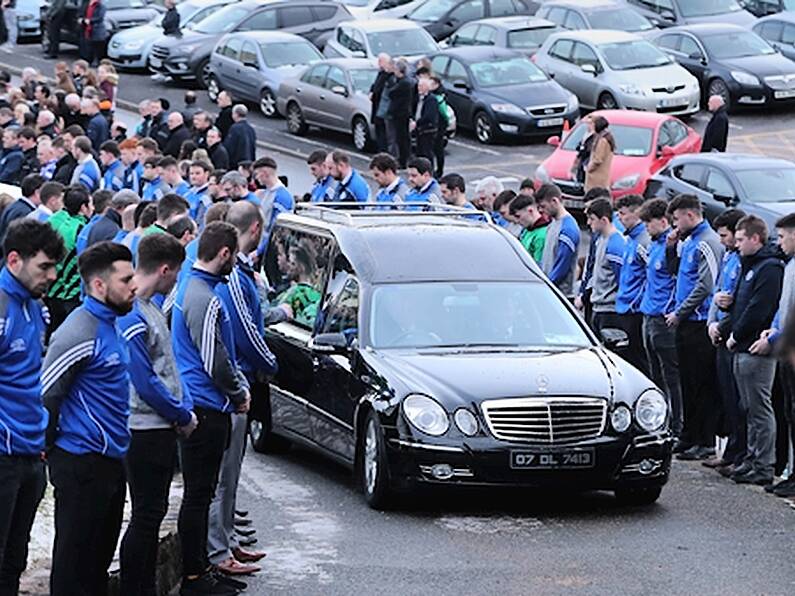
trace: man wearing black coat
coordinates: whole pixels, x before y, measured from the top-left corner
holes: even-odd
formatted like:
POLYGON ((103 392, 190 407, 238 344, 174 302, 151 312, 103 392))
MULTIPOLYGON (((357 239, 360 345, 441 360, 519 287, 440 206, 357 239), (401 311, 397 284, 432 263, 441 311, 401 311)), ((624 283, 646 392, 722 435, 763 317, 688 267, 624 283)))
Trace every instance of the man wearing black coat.
POLYGON ((183 142, 191 139, 191 133, 185 125, 183 117, 181 113, 177 111, 173 111, 168 115, 167 122, 169 131, 169 135, 163 149, 164 155, 169 155, 178 160, 183 142))
POLYGON ((712 115, 703 135, 701 152, 726 152, 729 124, 727 110, 722 97, 717 95, 712 95, 708 101, 708 108, 712 115))
POLYGON ((411 113, 413 86, 408 76, 408 65, 405 60, 400 59, 395 63, 394 78, 394 83, 389 92, 389 108, 385 119, 390 153, 398 158, 400 168, 405 169, 409 156, 410 148, 409 124, 411 113))
POLYGON ((229 170, 229 155, 222 140, 220 131, 215 126, 208 130, 206 135, 207 143, 207 150, 211 161, 215 169, 224 170, 229 170))
POLYGON ((163 150, 168 139, 170 133, 167 122, 167 116, 166 112, 169 108, 170 104, 167 99, 161 98, 162 99, 151 100, 150 107, 151 122, 149 127, 148 136, 157 142, 159 149, 163 150))
POLYGON ((176 0, 165 0, 164 5, 167 9, 167 11, 161 23, 164 35, 180 35, 180 17, 179 13, 176 9, 176 0))
POLYGON ((234 122, 224 140, 224 145, 229 155, 229 161, 230 169, 236 169, 241 162, 246 161, 254 161, 256 158, 255 154, 256 148, 256 133, 254 129, 247 121, 248 108, 242 104, 236 104, 232 110, 232 115, 234 122))
POLYGON ((415 132, 417 145, 416 152, 417 157, 426 157, 433 165, 434 161, 434 143, 438 129, 440 117, 438 103, 435 97, 430 91, 430 80, 427 76, 418 80, 417 87, 417 103, 413 120, 411 124, 415 132))
POLYGON ((19 131, 18 138, 18 145, 23 153, 23 158, 20 170, 19 179, 21 180, 30 174, 38 174, 41 168, 38 158, 37 151, 37 138, 36 131, 29 127, 24 127, 19 131))
POLYGON ((218 96, 217 100, 217 104, 220 109, 220 111, 215 121, 215 125, 219 130, 223 138, 225 138, 234 122, 232 118, 232 96, 226 91, 221 91, 218 96))
POLYGON ((383 53, 378 55, 378 62, 379 70, 376 78, 370 89, 371 111, 371 121, 374 125, 375 129, 375 141, 377 152, 386 152, 388 148, 385 119, 377 115, 379 106, 381 102, 387 83, 392 76, 393 63, 391 57, 387 54, 383 53))

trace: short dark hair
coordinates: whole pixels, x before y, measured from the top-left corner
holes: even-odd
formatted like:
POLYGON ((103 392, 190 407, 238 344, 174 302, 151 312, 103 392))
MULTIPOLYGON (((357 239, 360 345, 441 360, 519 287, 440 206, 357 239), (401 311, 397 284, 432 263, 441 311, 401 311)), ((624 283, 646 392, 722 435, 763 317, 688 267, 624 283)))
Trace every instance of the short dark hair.
POLYGON ((167 234, 150 234, 142 238, 138 244, 136 268, 146 273, 152 273, 163 264, 169 265, 172 269, 176 269, 180 267, 185 258, 185 250, 178 240, 174 236, 167 234))
POLYGON ((160 163, 162 156, 157 155, 153 155, 146 158, 143 163, 144 167, 160 167, 160 163))
POLYGON ((591 201, 586 205, 585 212, 586 216, 594 216, 600 219, 603 218, 612 219, 613 213, 613 207, 610 200, 601 197, 591 201))
POLYGON ((739 209, 732 208, 725 210, 717 216, 713 222, 714 229, 717 230, 723 226, 733 233, 736 231, 738 222, 747 215, 745 212, 739 209))
POLYGON ((337 164, 345 163, 346 164, 350 164, 350 156, 346 152, 339 150, 334 150, 331 154, 332 161, 337 164))
POLYGON ((81 278, 86 285, 94 278, 100 276, 104 276, 111 272, 115 262, 122 261, 133 262, 133 256, 128 246, 110 241, 103 241, 92 245, 81 254, 78 258, 78 266, 81 278))
POLYGON ((223 169, 213 169, 210 174, 210 178, 215 178, 219 183, 223 177, 227 172, 227 170, 223 169))
POLYGON ((38 174, 29 174, 21 181, 21 190, 22 196, 28 198, 32 196, 43 186, 46 181, 45 178, 38 174))
POLYGON ((311 165, 319 164, 324 162, 327 156, 327 151, 318 149, 311 152, 308 157, 306 164, 311 165))
POLYGON ((167 232, 176 239, 180 239, 184 236, 186 232, 193 232, 196 228, 196 224, 189 216, 185 215, 178 218, 168 225, 167 232))
POLYGON ((586 192, 583 198, 583 203, 586 204, 595 199, 599 198, 603 198, 612 199, 612 194, 611 196, 610 190, 604 187, 593 187, 586 192))
POLYGON ((644 202, 639 213, 640 219, 645 222, 648 222, 654 219, 668 218, 668 204, 665 199, 657 198, 653 198, 644 202))
POLYGON ((795 213, 791 213, 782 217, 776 221, 775 227, 782 229, 791 229, 795 228, 795 213))
POLYGON ((535 206, 536 202, 535 198, 530 195, 520 194, 510 203, 510 211, 511 215, 515 215, 517 213, 521 210, 529 206, 535 206))
POLYGON ((427 174, 433 171, 432 163, 427 158, 421 157, 414 157, 407 162, 407 167, 416 169, 420 174, 427 174))
POLYGON ((736 231, 743 230, 747 236, 758 235, 762 243, 766 242, 768 238, 768 230, 767 225, 763 219, 755 215, 746 215, 736 223, 736 231))
POLYGON ((43 184, 41 187, 39 195, 42 204, 46 204, 49 200, 64 193, 64 185, 58 182, 50 181, 43 184))
POLYGON ((36 131, 32 128, 27 126, 20 129, 17 136, 23 138, 30 140, 36 140, 37 136, 36 131))
POLYGON ((448 189, 452 190, 457 189, 460 193, 465 193, 466 189, 465 182, 464 178, 460 175, 456 173, 451 173, 443 176, 439 181, 440 184, 444 184, 448 189))
POLYGON ((157 152, 158 148, 157 142, 150 138, 146 137, 141 139, 137 141, 137 146, 142 148, 145 150, 153 151, 157 152))
POLYGON ((63 133, 68 134, 74 138, 76 138, 85 135, 85 131, 83 127, 77 124, 73 124, 66 127, 63 131, 63 133))
POLYGON ((114 191, 102 189, 95 191, 92 195, 94 206, 94 213, 103 213, 109 206, 114 195, 114 191))
POLYGON ((668 208, 668 212, 671 213, 678 210, 691 210, 701 214, 703 213, 703 208, 700 200, 696 195, 688 193, 681 193, 674 197, 671 201, 668 208))
POLYGON ((165 156, 160 158, 158 163, 158 167, 163 168, 174 166, 175 168, 178 164, 177 160, 171 156, 165 156))
POLYGON ((387 153, 377 153, 371 160, 369 164, 369 169, 374 169, 383 172, 390 171, 397 173, 399 166, 397 162, 393 156, 387 153))
POLYGON ((533 179, 528 177, 522 180, 519 187, 520 190, 528 189, 535 190, 535 184, 533 179))
POLYGON ((87 154, 91 154, 92 147, 91 142, 89 138, 85 136, 79 136, 74 139, 73 144, 73 148, 76 148, 87 154))
POLYGON ((119 146, 117 142, 112 140, 108 140, 101 144, 100 150, 111 154, 116 158, 120 157, 120 151, 119 146))
POLYGON ((268 156, 265 156, 254 161, 251 167, 254 170, 261 168, 270 168, 275 170, 279 168, 278 167, 276 161, 272 158, 268 156))
POLYGON ((190 168, 196 167, 201 168, 206 172, 209 173, 212 171, 212 166, 203 160, 193 160, 190 164, 190 168))
POLYGON ((154 224, 157 219, 157 203, 151 201, 138 203, 134 216, 134 222, 136 227, 147 228, 154 224))
POLYGON ((559 187, 553 183, 543 183, 535 193, 535 198, 538 203, 548 201, 554 198, 560 199, 562 197, 562 193, 559 187))
POLYGON ((500 192, 496 197, 494 201, 493 206, 494 211, 500 211, 501 208, 506 205, 510 205, 514 201, 517 196, 515 191, 507 189, 500 192))
POLYGON ((83 206, 89 204, 91 197, 87 190, 81 185, 77 184, 66 187, 64 194, 64 207, 69 215, 73 216, 77 216, 83 206))
POLYGON ((234 255, 237 250, 238 233, 235 227, 228 223, 220 221, 216 221, 206 225, 199 238, 198 249, 198 258, 203 261, 210 261, 216 257, 223 247, 227 247, 234 255))
POLYGON ((642 206, 644 202, 644 198, 638 194, 630 194, 620 198, 616 201, 615 206, 616 210, 626 208, 634 210, 642 206))
POLYGON ((37 255, 39 251, 43 251, 49 258, 55 261, 60 261, 65 256, 65 248, 63 238, 52 226, 45 222, 40 222, 35 219, 26 217, 15 220, 9 225, 3 242, 3 254, 7 256, 12 252, 17 252, 24 261, 37 255))
POLYGON ((159 200, 157 206, 157 220, 164 221, 175 215, 180 214, 187 213, 189 209, 189 203, 182 197, 174 193, 168 193, 159 200))

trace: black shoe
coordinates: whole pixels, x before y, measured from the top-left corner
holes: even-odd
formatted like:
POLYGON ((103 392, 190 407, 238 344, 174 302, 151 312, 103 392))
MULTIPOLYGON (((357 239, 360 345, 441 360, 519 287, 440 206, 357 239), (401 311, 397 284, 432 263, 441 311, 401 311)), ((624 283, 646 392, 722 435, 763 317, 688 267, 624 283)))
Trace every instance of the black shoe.
POLYGON ((249 516, 249 512, 246 510, 238 510, 236 509, 234 514, 240 517, 247 517, 249 516))
POLYGON ((248 526, 252 524, 251 520, 247 518, 235 518, 234 521, 234 525, 237 526, 248 526))
POLYGON ((229 576, 214 568, 210 573, 211 573, 220 584, 232 589, 236 593, 247 589, 247 583, 229 576))
POLYGON ((689 443, 677 438, 674 440, 673 453, 678 454, 688 450, 693 447, 693 443, 689 443))
POLYGON ((235 596, 238 592, 229 585, 221 582, 213 572, 207 572, 197 578, 192 580, 183 578, 180 590, 180 596, 235 596))
MULTIPOLYGON (((795 478, 790 477, 788 480, 780 482, 771 488, 773 489, 768 492, 772 492, 775 495, 779 497, 787 498, 795 496, 795 478)), ((764 490, 768 490, 767 486, 764 490)))
POLYGON ((772 475, 767 475, 756 471, 752 471, 746 474, 734 475, 732 478, 735 483, 740 484, 751 484, 761 486, 765 486, 770 484, 774 481, 772 475))
POLYGON ((238 544, 243 547, 246 547, 251 546, 257 543, 258 541, 256 537, 251 536, 238 540, 238 544))
POLYGON ((256 530, 252 528, 236 528, 235 533, 239 535, 244 537, 248 537, 254 535, 256 532, 256 530))
POLYGON ((713 456, 714 456, 714 449, 707 447, 697 445, 677 455, 677 459, 685 461, 694 461, 705 460, 713 456))
POLYGON ((731 464, 729 465, 715 468, 718 473, 722 476, 730 479, 735 472, 735 466, 731 464))

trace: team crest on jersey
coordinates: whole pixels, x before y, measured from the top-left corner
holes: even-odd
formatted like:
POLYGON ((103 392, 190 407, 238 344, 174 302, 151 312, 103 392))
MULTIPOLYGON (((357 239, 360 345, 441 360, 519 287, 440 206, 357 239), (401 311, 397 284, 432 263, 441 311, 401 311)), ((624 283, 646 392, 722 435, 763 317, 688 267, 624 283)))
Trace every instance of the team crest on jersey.
POLYGON ((662 266, 662 261, 656 261, 654 265, 654 269, 657 271, 661 270, 662 266))
POLYGON ((117 366, 121 364, 121 357, 118 352, 114 352, 106 358, 105 363, 105 367, 110 367, 117 366))
POLYGON ((9 347, 9 353, 24 352, 28 349, 25 342, 23 338, 19 338, 13 341, 12 341, 9 347))

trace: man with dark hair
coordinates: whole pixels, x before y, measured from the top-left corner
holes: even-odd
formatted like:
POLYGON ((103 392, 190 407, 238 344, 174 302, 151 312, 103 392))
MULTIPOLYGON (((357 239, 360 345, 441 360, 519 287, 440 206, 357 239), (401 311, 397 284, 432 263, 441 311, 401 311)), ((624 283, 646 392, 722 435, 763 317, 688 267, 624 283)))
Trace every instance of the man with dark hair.
POLYGON ((771 485, 774 475, 776 424, 772 403, 772 390, 776 369, 775 357, 759 352, 751 353, 750 348, 765 330, 769 329, 773 320, 781 293, 784 266, 775 249, 767 244, 768 230, 764 221, 757 216, 749 215, 738 221, 735 234, 737 246, 742 260, 741 274, 728 315, 719 323, 720 335, 727 337, 726 348, 734 352, 734 373, 739 397, 747 416, 747 451, 745 459, 735 470, 731 477, 735 482, 744 484, 771 485))
POLYGON ((368 202, 370 199, 370 190, 369 186, 362 176, 353 168, 350 162, 350 156, 346 153, 340 150, 336 150, 328 154, 326 161, 331 176, 338 182, 333 197, 333 202, 368 202))
POLYGON ((374 200, 380 203, 401 203, 405 201, 408 193, 409 195, 409 188, 405 181, 397 174, 398 170, 398 165, 396 160, 390 155, 386 153, 378 153, 371 160, 369 166, 372 176, 378 185, 379 189, 374 200))
POLYGON ((560 189, 555 184, 543 184, 536 193, 536 201, 540 210, 551 219, 547 232, 542 260, 542 269, 552 282, 567 296, 573 295, 574 274, 580 237, 579 227, 574 217, 570 215, 563 205, 560 189))
POLYGON ((253 163, 252 168, 255 181, 259 189, 256 194, 265 224, 265 230, 258 248, 258 254, 263 256, 266 252, 271 230, 279 213, 292 212, 294 208, 294 199, 278 175, 278 167, 276 161, 270 157, 263 157, 253 163))
POLYGON ((58 182, 54 182, 50 181, 43 184, 40 189, 39 193, 40 203, 36 209, 27 216, 41 222, 47 222, 53 214, 59 211, 63 208, 63 202, 64 186, 58 182))
POLYGON ((17 129, 13 127, 4 128, 2 139, 3 147, 2 154, 0 154, 0 183, 13 184, 18 184, 20 179, 21 166, 24 158, 22 150, 19 146, 17 129))
POLYGON ((74 139, 72 146, 72 154, 76 162, 70 184, 82 184, 90 193, 100 188, 101 176, 100 168, 94 159, 92 149, 91 142, 87 136, 80 136, 74 139))
POLYGON ((142 200, 147 201, 158 201, 165 195, 171 191, 171 187, 166 183, 162 176, 162 169, 160 164, 163 158, 160 156, 155 155, 144 160, 143 171, 143 185, 142 200))
MULTIPOLYGON (((591 234, 589 242, 588 253, 586 256, 580 281, 578 292, 574 300, 574 305, 583 312, 584 317, 587 322, 592 319, 593 311, 590 299, 592 288, 592 279, 596 247, 598 236, 591 234)), ((588 190, 584 195, 583 200, 585 205, 598 198, 602 197, 612 201, 612 196, 609 189, 601 187, 595 187, 588 190)))
POLYGON ((209 178, 212 171, 212 166, 205 161, 197 160, 190 163, 189 176, 190 188, 184 197, 189 205, 189 214, 201 227, 206 210, 212 203, 209 191, 209 178))
POLYGON ((327 152, 323 150, 316 150, 311 153, 307 159, 307 164, 311 174, 315 181, 309 194, 309 200, 314 203, 319 202, 325 202, 333 199, 335 182, 329 171, 329 169, 326 163, 327 152))
POLYGON ((93 229, 104 216, 109 208, 113 193, 105 190, 97 190, 92 194, 93 204, 93 213, 88 222, 79 233, 76 243, 76 248, 78 256, 88 248, 89 244, 89 237, 92 233, 93 229))
POLYGON ((230 128, 228 134, 224 136, 224 144, 229 156, 229 167, 233 169, 238 167, 241 161, 254 161, 256 158, 256 133, 251 124, 247 121, 248 109, 244 104, 235 104, 232 109, 232 119, 234 122, 230 128))
POLYGON ((120 160, 121 152, 118 145, 115 141, 110 140, 105 142, 100 146, 99 153, 100 161, 103 168, 103 176, 101 182, 101 188, 105 190, 116 192, 124 188, 125 167, 120 160))
POLYGON ((230 160, 228 152, 222 140, 223 139, 222 132, 216 127, 211 127, 206 134, 208 154, 213 165, 217 169, 230 170, 230 160))
POLYGON ((76 161, 71 152, 71 137, 64 131, 61 136, 55 138, 52 142, 52 149, 56 159, 55 168, 51 180, 67 185, 70 183, 76 165, 76 161))
POLYGON ((182 178, 182 173, 177 160, 173 157, 169 155, 162 158, 158 164, 162 172, 163 179, 170 188, 170 192, 180 196, 185 197, 190 190, 190 184, 182 178))
POLYGON ((184 247, 186 246, 195 239, 197 231, 196 223, 186 214, 175 219, 168 225, 167 230, 168 234, 174 237, 184 247))
POLYGON ((168 234, 155 234, 142 239, 138 247, 135 275, 136 297, 132 311, 119 320, 119 327, 130 352, 130 446, 124 461, 132 500, 132 515, 121 545, 121 594, 154 594, 159 527, 167 511, 169 489, 177 458, 177 435, 188 436, 196 428, 197 420, 183 394, 174 356, 167 319, 153 298, 157 294, 168 295, 174 287, 185 253, 179 242, 168 234))
MULTIPOLYGON (((430 161, 424 157, 415 157, 408 161, 407 173, 409 184, 411 187, 405 198, 405 202, 433 203, 442 204, 441 191, 437 182, 433 177, 433 167, 430 161)), ((419 209, 419 207, 414 207, 411 209, 419 209)))
POLYGON ((247 380, 238 366, 229 314, 216 293, 216 287, 233 271, 238 247, 237 230, 226 222, 214 222, 206 226, 199 239, 197 260, 190 272, 179 284, 172 314, 172 334, 174 351, 183 386, 192 400, 194 411, 200 421, 197 429, 181 443, 181 459, 185 489, 179 516, 178 526, 182 550, 183 571, 182 594, 230 594, 233 590, 225 591, 208 560, 207 548, 209 508, 217 483, 222 460, 229 438, 232 412, 245 413, 249 410, 250 398, 247 380))
POLYGON ((598 197, 586 205, 585 214, 593 235, 598 236, 594 262, 591 302, 593 306, 593 317, 590 324, 597 333, 608 327, 621 327, 621 323, 615 311, 616 302, 625 246, 625 240, 613 223, 613 209, 610 200, 598 197))
POLYGON ((510 214, 523 228, 519 236, 519 241, 538 264, 542 261, 547 229, 550 221, 548 217, 540 212, 532 195, 520 194, 510 203, 510 214))
POLYGON ((642 205, 639 215, 651 237, 647 258, 645 283, 639 311, 643 314, 643 342, 649 364, 650 375, 655 384, 665 392, 671 414, 671 428, 673 435, 677 438, 681 436, 683 425, 682 398, 675 329, 666 325, 665 316, 675 305, 676 273, 670 269, 667 257, 668 238, 672 231, 667 214, 668 202, 664 199, 649 199, 642 205))
POLYGON ((27 564, 28 543, 36 511, 46 488, 46 474, 41 456, 44 449, 44 432, 47 420, 41 397, 42 340, 46 327, 46 319, 40 300, 56 277, 56 265, 64 255, 63 240, 49 225, 27 218, 12 223, 4 240, 5 267, 0 272, 0 352, 0 425, 4 430, 5 440, 0 443, 0 591, 5 594, 18 594, 20 576, 27 564))
POLYGON ((41 166, 38 159, 37 150, 37 132, 32 128, 26 126, 19 130, 18 135, 18 145, 24 154, 20 168, 19 178, 22 179, 31 174, 38 174, 40 170, 41 166))
POLYGON ((172 221, 187 214, 189 210, 189 206, 186 200, 178 195, 174 194, 167 194, 158 201, 157 206, 157 221, 145 231, 144 235, 155 233, 166 233, 168 227, 172 221))
POLYGON ((706 330, 706 322, 710 304, 724 250, 716 234, 704 218, 700 200, 692 194, 679 194, 669 203, 668 213, 672 214, 676 231, 668 237, 670 249, 668 255, 671 269, 677 271, 676 300, 674 308, 665 315, 667 325, 676 329, 684 412, 684 428, 681 440, 674 449, 679 452, 688 451, 687 458, 706 459, 714 455, 716 420, 715 411, 716 393, 715 352, 706 330), (673 250, 675 241, 681 242, 678 250, 673 250))
POLYGON ((519 188, 518 194, 522 195, 535 196, 535 184, 533 178, 526 178, 521 181, 519 188))
POLYGON ((55 489, 55 538, 49 592, 54 596, 70 596, 81 593, 102 594, 107 593, 108 571, 120 533, 126 490, 123 462, 129 443, 129 354, 117 326, 117 318, 131 310, 135 291, 131 253, 127 247, 110 242, 102 242, 91 247, 80 256, 78 264, 86 293, 84 301, 52 336, 43 367, 42 393, 49 415, 46 438, 51 481, 55 489))
POLYGON ((731 305, 741 270, 741 258, 736 246, 735 233, 737 223, 746 215, 740 209, 727 209, 714 220, 713 225, 725 250, 718 279, 716 291, 711 302, 707 320, 707 328, 709 337, 716 349, 716 359, 717 385, 721 399, 719 405, 719 419, 723 418, 723 426, 728 435, 728 441, 721 457, 703 461, 704 466, 721 469, 731 467, 721 473, 728 474, 732 473, 735 465, 739 466, 745 457, 746 451, 746 423, 745 416, 740 406, 733 369, 734 354, 725 347, 725 338, 721 337, 719 326, 731 305))
POLYGON ((450 173, 440 178, 439 181, 441 196, 445 203, 449 205, 464 207, 475 209, 474 205, 469 202, 466 197, 466 186, 464 178, 460 174, 454 173, 450 173))
MULTIPOLYGON (((7 230, 10 223, 17 219, 26 217, 35 211, 40 204, 40 189, 46 181, 43 177, 37 174, 31 174, 22 181, 21 192, 22 196, 3 210, 0 216, 0 246, 1 246, 7 230)), ((0 252, 0 266, 2 266, 2 252, 0 252)))
POLYGON ((112 196, 108 207, 102 216, 91 229, 88 235, 87 242, 87 246, 91 246, 99 242, 113 239, 122 227, 122 215, 126 208, 131 205, 137 205, 140 201, 138 195, 131 190, 125 189, 117 192, 112 196))

